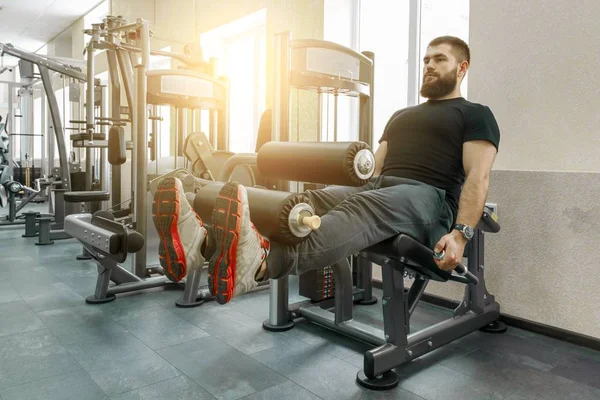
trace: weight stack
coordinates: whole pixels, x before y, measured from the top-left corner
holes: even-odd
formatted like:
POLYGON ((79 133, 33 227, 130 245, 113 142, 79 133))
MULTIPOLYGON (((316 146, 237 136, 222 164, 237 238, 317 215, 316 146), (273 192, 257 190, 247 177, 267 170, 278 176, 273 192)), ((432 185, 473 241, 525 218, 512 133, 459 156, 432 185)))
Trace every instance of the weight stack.
POLYGON ((326 268, 315 270, 311 270, 299 276, 299 294, 310 299, 312 302, 318 302, 334 298, 335 294, 335 285, 333 271, 331 267, 324 267, 326 268))
MULTIPOLYGON (((315 270, 311 270, 299 276, 299 294, 310 299, 312 302, 319 302, 335 298, 335 281, 332 267, 324 267, 326 268, 315 270)), ((357 269, 352 256, 347 259, 350 263, 352 271, 352 278, 353 286, 355 287, 357 283, 357 269)))

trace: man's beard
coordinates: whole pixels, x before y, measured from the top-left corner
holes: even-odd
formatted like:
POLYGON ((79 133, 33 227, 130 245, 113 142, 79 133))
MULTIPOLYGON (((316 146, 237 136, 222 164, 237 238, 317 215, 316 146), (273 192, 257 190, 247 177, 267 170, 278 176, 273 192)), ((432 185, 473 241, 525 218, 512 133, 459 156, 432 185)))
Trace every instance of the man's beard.
POLYGON ((437 76, 437 78, 429 82, 425 81, 426 77, 424 77, 420 93, 424 98, 434 99, 442 97, 449 94, 455 89, 457 82, 457 75, 451 72, 443 76, 437 76))

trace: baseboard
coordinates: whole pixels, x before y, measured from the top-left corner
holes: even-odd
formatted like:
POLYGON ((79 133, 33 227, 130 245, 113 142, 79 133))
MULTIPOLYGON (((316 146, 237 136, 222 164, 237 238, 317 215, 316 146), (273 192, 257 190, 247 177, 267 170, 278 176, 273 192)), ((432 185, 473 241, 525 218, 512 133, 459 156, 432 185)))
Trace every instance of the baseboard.
MULTIPOLYGON (((500 320, 510 326, 550 337, 573 344, 595 350, 600 352, 600 339, 548 325, 501 313, 500 320)), ((459 301, 448 299, 440 296, 424 293, 421 298, 423 302, 445 308, 454 309, 459 305, 459 301)), ((373 281, 373 287, 382 289, 382 285, 380 281, 373 281)))

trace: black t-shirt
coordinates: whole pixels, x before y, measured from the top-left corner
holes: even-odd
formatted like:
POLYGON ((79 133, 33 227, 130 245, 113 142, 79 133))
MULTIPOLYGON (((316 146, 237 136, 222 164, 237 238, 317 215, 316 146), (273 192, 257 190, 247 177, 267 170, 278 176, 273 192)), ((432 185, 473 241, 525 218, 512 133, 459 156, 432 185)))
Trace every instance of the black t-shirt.
POLYGON ((422 104, 397 111, 389 120, 379 141, 388 141, 388 147, 382 170, 382 175, 396 176, 416 180, 443 189, 447 193, 446 197, 456 217, 460 195, 465 178, 462 156, 464 142, 475 140, 489 140, 498 150, 500 138, 499 127, 490 109, 486 106, 470 102, 463 97, 446 100, 430 100, 422 104))

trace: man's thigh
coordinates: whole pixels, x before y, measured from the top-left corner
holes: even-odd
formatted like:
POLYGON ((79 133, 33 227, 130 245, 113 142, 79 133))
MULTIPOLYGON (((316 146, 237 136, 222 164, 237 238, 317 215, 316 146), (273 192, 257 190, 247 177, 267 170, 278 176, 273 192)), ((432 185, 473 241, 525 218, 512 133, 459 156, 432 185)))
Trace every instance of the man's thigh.
POLYGON ((344 205, 359 205, 359 209, 353 212, 359 219, 358 223, 386 226, 397 233, 404 233, 429 246, 433 245, 443 234, 447 233, 449 221, 452 217, 450 210, 445 200, 445 191, 429 185, 412 181, 408 183, 384 187, 354 195, 340 207, 345 209, 344 205))
POLYGON ((370 190, 374 189, 376 178, 372 178, 370 182, 365 185, 357 187, 345 186, 331 186, 321 189, 304 191, 304 193, 312 202, 317 215, 322 216, 334 208, 353 195, 370 190))

